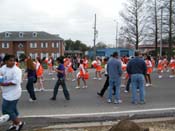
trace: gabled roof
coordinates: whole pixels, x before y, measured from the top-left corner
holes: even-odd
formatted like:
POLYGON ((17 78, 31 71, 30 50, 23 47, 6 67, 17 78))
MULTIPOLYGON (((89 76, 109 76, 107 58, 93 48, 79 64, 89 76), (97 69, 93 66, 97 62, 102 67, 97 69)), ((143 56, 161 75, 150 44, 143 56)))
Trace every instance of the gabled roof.
POLYGON ((63 40, 63 38, 59 37, 59 35, 54 34, 50 34, 46 32, 42 31, 8 31, 6 32, 1 32, 0 35, 0 41, 26 41, 41 40, 46 40, 44 41, 51 40, 63 40), (21 33, 21 37, 20 35, 21 33), (7 36, 8 35, 10 36, 7 36))

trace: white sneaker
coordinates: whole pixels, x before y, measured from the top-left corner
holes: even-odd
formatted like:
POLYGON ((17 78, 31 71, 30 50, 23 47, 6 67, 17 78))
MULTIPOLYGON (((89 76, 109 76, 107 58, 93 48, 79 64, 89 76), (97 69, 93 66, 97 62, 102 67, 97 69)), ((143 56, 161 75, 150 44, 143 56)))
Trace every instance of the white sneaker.
POLYGON ((162 77, 162 75, 159 75, 158 78, 161 79, 162 77))
POLYGON ((72 81, 75 81, 77 79, 72 79, 72 81))
POLYGON ((121 104, 122 102, 122 100, 116 100, 115 99, 114 104, 121 104))
POLYGON ((45 91, 45 89, 43 88, 41 88, 40 91, 45 91))
POLYGON ((53 77, 52 80, 53 80, 57 79, 53 77))
POLYGON ((125 89, 124 93, 128 93, 127 89, 126 91, 125 89))
POLYGON ((98 80, 102 80, 102 78, 98 78, 98 80))
POLYGON ((81 88, 87 88, 89 86, 84 86, 81 88))
POLYGON ((174 75, 170 75, 169 78, 174 78, 175 76, 174 75))
POLYGON ((92 78, 95 80, 98 78, 96 77, 92 78))
POLYGON ((78 89, 81 87, 77 86, 74 88, 78 89))
POLYGON ((0 117, 0 124, 7 122, 9 119, 10 118, 8 114, 6 114, 1 116, 0 117))
POLYGON ((110 99, 108 99, 107 102, 110 103, 113 101, 110 99))
POLYGON ((37 100, 34 100, 30 98, 29 97, 29 102, 33 102, 37 100))
POLYGON ((147 82, 145 86, 147 87, 151 84, 148 83, 147 82))
POLYGON ((36 92, 41 91, 40 89, 36 88, 34 88, 35 93, 36 92))
POLYGON ((123 87, 125 87, 127 86, 123 84, 119 87, 125 88, 123 87))

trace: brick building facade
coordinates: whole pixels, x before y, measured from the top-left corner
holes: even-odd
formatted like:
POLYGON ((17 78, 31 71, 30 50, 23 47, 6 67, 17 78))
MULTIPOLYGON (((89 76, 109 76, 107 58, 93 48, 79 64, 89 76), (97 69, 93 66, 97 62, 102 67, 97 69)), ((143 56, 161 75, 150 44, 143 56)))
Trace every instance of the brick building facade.
POLYGON ((50 34, 46 32, 3 32, 1 33, 0 34, 0 54, 2 57, 6 54, 12 54, 18 57, 18 59, 21 54, 25 54, 26 56, 30 56, 29 55, 33 58, 37 57, 38 56, 42 58, 51 56, 55 58, 64 55, 64 40, 57 35, 50 34))

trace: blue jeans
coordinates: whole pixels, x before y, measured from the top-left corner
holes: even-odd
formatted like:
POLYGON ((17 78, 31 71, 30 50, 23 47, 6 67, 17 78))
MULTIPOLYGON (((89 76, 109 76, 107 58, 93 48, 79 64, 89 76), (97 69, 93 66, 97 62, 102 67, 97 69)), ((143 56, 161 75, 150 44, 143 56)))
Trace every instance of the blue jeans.
POLYGON ((10 116, 10 120, 14 121, 18 116, 19 114, 17 108, 17 104, 18 100, 9 101, 7 100, 3 99, 2 106, 2 113, 3 115, 8 114, 10 116))
POLYGON ((117 101, 120 100, 120 91, 121 79, 119 76, 117 79, 113 79, 109 78, 109 86, 108 91, 109 95, 108 93, 108 99, 112 100, 112 93, 114 85, 115 87, 115 98, 117 101))
POLYGON ((144 81, 144 75, 142 74, 132 74, 131 77, 132 92, 132 102, 137 102, 137 87, 139 87, 140 101, 143 102, 145 101, 145 96, 144 81))
POLYGON ((69 92, 68 92, 64 78, 58 78, 58 79, 55 85, 53 94, 53 98, 56 98, 58 91, 59 86, 61 85, 62 86, 64 95, 67 100, 71 99, 70 98, 69 92))

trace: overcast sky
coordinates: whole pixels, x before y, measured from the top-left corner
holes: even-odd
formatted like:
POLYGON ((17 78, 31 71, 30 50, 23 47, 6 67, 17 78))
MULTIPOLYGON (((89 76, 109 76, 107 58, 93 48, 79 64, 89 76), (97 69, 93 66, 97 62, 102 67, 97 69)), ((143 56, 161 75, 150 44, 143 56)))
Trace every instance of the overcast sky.
POLYGON ((97 25, 98 35, 97 42, 102 41, 108 44, 115 44, 115 36, 116 22, 113 20, 118 19, 118 12, 123 8, 122 3, 126 0, 0 0, 0 32, 7 31, 45 31, 50 33, 59 34, 64 39, 80 40, 85 43, 92 46, 93 44, 93 36, 94 16, 95 12, 97 15, 97 25))

